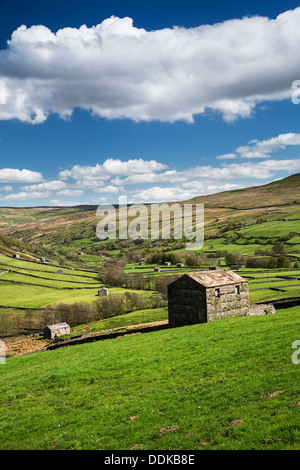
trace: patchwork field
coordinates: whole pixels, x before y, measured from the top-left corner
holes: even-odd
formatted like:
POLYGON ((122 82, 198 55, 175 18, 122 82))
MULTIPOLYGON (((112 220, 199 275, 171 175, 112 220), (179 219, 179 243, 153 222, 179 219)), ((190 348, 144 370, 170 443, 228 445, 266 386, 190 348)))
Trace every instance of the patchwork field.
MULTIPOLYGON (((0 287, 1 291, 0 298, 0 305, 12 307, 42 308, 53 303, 64 302, 70 304, 77 302, 93 302, 98 296, 98 289, 104 285, 97 277, 97 273, 83 271, 61 267, 63 274, 57 274, 58 267, 14 259, 0 255, 0 287)), ((261 301, 266 301, 296 296, 300 295, 300 270, 289 270, 281 271, 275 270, 263 273, 249 270, 243 270, 238 273, 249 280, 250 301, 254 302, 261 301), (279 292, 273 289, 280 289, 279 292)), ((188 267, 178 268, 174 266, 161 266, 161 272, 155 272, 153 265, 140 266, 137 262, 125 266, 125 272, 130 275, 139 274, 145 277, 154 276, 158 278, 183 274, 187 272, 200 271, 200 267, 188 267)), ((110 294, 130 292, 141 293, 139 290, 116 287, 110 289, 110 294)))

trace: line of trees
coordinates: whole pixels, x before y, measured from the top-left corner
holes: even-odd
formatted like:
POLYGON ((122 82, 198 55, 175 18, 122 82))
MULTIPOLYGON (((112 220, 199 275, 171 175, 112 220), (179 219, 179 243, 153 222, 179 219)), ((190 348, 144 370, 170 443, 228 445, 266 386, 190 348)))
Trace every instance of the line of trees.
MULTIPOLYGON (((270 257, 266 256, 260 257, 255 257, 247 258, 246 263, 246 267, 249 268, 265 268, 269 269, 284 268, 290 268, 291 266, 291 262, 288 257, 284 256, 285 255, 281 255, 277 257, 270 257)), ((293 267, 297 267, 297 264, 296 266, 293 267)))
POLYGON ((162 307, 167 305, 166 297, 167 287, 166 283, 157 281, 158 291, 150 295, 144 293, 127 292, 123 294, 113 294, 106 297, 100 297, 94 303, 79 302, 72 304, 59 303, 47 307, 39 311, 23 313, 13 315, 6 313, 1 314, 0 319, 0 337, 10 336, 14 334, 22 334, 32 331, 42 331, 46 325, 63 322, 67 322, 71 327, 129 313, 138 310, 148 309, 162 307))

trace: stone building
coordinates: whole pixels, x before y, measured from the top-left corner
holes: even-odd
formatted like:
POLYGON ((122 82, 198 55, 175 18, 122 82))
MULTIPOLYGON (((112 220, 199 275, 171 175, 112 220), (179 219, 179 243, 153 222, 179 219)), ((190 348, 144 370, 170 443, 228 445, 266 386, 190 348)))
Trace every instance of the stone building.
POLYGON ((63 335, 70 334, 70 327, 67 323, 63 322, 65 323, 61 323, 48 326, 45 327, 43 332, 44 334, 44 338, 47 339, 53 339, 57 337, 59 337, 63 335))
POLYGON ((156 272, 161 272, 161 268, 159 267, 155 267, 154 270, 156 272))
POLYGON ((249 314, 249 296, 248 281, 242 277, 231 271, 219 269, 193 273, 187 273, 172 283, 168 287, 168 299, 169 321, 170 325, 175 326, 189 324, 209 322, 221 318, 237 316, 244 316, 249 314))
POLYGON ((106 287, 103 287, 99 289, 98 292, 98 296, 108 296, 109 291, 108 290, 106 287))

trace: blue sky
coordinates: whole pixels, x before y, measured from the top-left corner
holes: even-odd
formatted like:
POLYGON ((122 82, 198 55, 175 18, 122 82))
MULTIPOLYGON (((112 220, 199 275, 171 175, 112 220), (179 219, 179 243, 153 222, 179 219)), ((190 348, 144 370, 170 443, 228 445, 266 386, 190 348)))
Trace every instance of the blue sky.
POLYGON ((249 2, 155 1, 30 1, 2 0, 0 10, 0 196, 2 206, 66 205, 116 203, 120 195, 126 195, 130 202, 149 202, 183 200, 199 195, 263 184, 300 171, 299 149, 300 143, 299 117, 300 107, 292 103, 292 83, 300 78, 300 42, 298 2, 280 1, 249 2))

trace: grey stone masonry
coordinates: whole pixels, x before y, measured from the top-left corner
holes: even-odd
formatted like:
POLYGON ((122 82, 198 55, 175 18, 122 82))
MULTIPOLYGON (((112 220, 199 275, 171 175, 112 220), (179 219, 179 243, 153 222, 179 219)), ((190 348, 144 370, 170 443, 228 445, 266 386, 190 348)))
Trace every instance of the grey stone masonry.
POLYGON ((249 295, 248 282, 238 284, 240 293, 237 293, 235 289, 236 285, 234 284, 219 286, 219 295, 216 295, 216 288, 207 288, 206 292, 207 312, 207 321, 209 322, 221 318, 240 316, 246 316, 249 312, 249 295))
POLYGON ((271 303, 267 304, 256 304, 251 306, 250 308, 249 315, 261 315, 272 314, 276 312, 274 305, 271 303))

